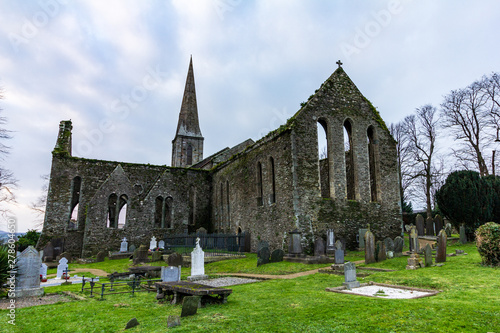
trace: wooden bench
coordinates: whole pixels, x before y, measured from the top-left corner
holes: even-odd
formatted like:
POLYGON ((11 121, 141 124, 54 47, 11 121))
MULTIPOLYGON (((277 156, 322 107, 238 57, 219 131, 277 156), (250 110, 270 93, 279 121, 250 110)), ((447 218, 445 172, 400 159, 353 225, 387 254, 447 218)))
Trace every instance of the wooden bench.
POLYGON ((168 295, 173 297, 172 304, 179 304, 184 296, 204 296, 212 298, 222 303, 227 303, 227 297, 232 293, 231 289, 220 288, 207 286, 196 282, 180 281, 174 282, 156 282, 155 284, 157 291, 157 299, 161 299, 168 295))

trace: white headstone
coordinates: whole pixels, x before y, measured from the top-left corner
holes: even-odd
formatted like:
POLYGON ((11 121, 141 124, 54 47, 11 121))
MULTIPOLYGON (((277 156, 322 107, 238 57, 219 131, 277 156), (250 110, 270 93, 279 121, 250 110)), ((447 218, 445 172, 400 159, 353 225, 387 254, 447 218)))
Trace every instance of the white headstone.
POLYGON ((173 266, 162 266, 161 269, 161 276, 162 282, 175 282, 180 281, 181 277, 181 266, 177 267, 173 266))
POLYGON ((158 243, 158 247, 161 249, 164 249, 165 247, 165 242, 162 240, 161 239, 158 243))
POLYGON ((56 279, 61 279, 64 272, 64 271, 68 269, 68 260, 64 257, 59 260, 59 264, 57 267, 57 274, 56 279))
POLYGON ((150 250, 153 250, 157 248, 157 242, 155 236, 153 236, 150 242, 150 250))
POLYGON ((191 276, 187 277, 189 281, 206 279, 207 277, 204 273, 204 252, 200 246, 199 244, 200 238, 196 238, 196 246, 194 250, 192 251, 191 256, 191 276))
POLYGON ((47 274, 47 265, 43 263, 42 263, 40 267, 40 275, 44 278, 46 278, 47 274))
POLYGON ((44 291, 43 288, 40 288, 40 274, 41 260, 37 251, 33 246, 30 246, 22 252, 17 258, 17 270, 15 288, 15 297, 42 296, 44 291))
POLYGON ((120 252, 127 252, 128 250, 128 243, 126 237, 124 237, 121 243, 120 252))

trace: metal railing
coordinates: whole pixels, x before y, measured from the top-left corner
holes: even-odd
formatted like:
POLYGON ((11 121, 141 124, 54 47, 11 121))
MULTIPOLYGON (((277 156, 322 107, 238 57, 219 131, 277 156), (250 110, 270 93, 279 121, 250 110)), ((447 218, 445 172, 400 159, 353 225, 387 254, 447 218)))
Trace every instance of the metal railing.
POLYGON ((237 234, 224 234, 220 233, 214 234, 187 234, 169 235, 165 236, 164 240, 166 248, 182 254, 190 254, 196 245, 196 239, 200 237, 200 245, 206 256, 219 256, 235 254, 241 254, 245 252, 246 246, 249 241, 248 237, 245 233, 237 234))
POLYGON ((117 282, 111 279, 109 283, 101 283, 93 280, 95 278, 87 279, 83 275, 82 280, 82 285, 81 292, 88 291, 90 292, 90 297, 95 297, 95 294, 100 294, 101 300, 103 300, 105 295, 129 293, 133 296, 137 292, 151 291, 151 289, 155 282, 161 282, 161 279, 145 279, 141 276, 135 278, 131 280, 121 281, 117 282), (88 283, 90 287, 84 287, 88 283))

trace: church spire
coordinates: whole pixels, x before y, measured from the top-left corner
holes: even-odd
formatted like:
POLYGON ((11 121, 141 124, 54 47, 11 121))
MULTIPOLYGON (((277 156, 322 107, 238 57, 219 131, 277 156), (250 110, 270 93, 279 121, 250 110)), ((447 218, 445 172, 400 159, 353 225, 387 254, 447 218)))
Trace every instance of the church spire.
POLYGON ((195 164, 203 159, 203 137, 200 130, 198 116, 194 76, 193 65, 191 56, 190 60, 183 98, 181 106, 176 134, 172 144, 172 166, 177 167, 186 167, 195 164))
POLYGON ((202 137, 199 125, 195 85, 194 76, 193 65, 191 56, 190 60, 188 72, 185 87, 179 118, 176 135, 182 135, 191 136, 202 137))

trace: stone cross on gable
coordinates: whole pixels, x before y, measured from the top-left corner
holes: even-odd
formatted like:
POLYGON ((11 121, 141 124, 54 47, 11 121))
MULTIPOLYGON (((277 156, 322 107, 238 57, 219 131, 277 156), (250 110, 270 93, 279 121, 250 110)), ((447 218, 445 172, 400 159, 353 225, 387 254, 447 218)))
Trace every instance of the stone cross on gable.
POLYGON ((339 60, 335 63, 337 64, 339 68, 341 67, 343 63, 339 60))

